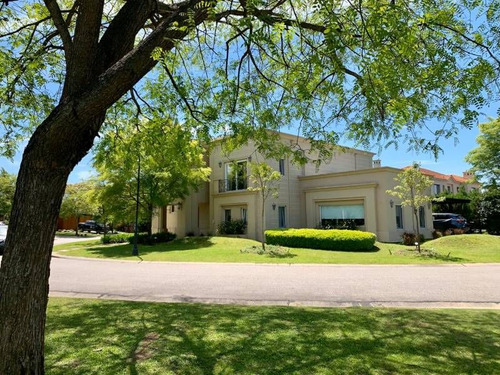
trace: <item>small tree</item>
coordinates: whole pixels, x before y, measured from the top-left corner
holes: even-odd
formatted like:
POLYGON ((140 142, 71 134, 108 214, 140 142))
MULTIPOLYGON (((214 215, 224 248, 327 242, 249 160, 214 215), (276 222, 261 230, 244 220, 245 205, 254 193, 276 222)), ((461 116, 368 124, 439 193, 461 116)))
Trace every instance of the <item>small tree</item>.
POLYGON ((478 147, 470 151, 466 156, 465 160, 473 166, 472 170, 480 177, 484 177, 490 179, 495 184, 500 181, 500 118, 478 125, 481 133, 477 138, 478 147))
POLYGON ((0 171, 0 219, 8 220, 10 213, 14 197, 16 180, 16 176, 7 172, 3 168, 0 171))
POLYGON ((63 218, 76 217, 77 221, 75 232, 78 237, 78 224, 82 215, 94 215, 97 211, 97 205, 93 199, 92 195, 94 186, 92 182, 80 182, 82 183, 71 184, 67 186, 63 199, 60 212, 60 216, 63 218))
POLYGON ((396 187, 395 185, 394 190, 386 190, 387 193, 401 199, 401 205, 404 207, 410 207, 414 215, 416 225, 415 226, 417 250, 421 252, 420 243, 420 236, 418 214, 418 210, 420 206, 424 205, 432 200, 432 197, 428 192, 433 183, 431 179, 421 173, 418 164, 414 163, 413 167, 405 170, 397 175, 394 180, 400 183, 396 187))
POLYGON ((277 199, 279 186, 278 182, 281 178, 281 174, 264 162, 250 162, 250 168, 251 172, 249 177, 253 186, 248 187, 248 190, 253 191, 258 191, 262 199, 262 204, 261 217, 262 227, 261 240, 262 248, 265 252, 265 204, 267 199, 271 196, 277 199))

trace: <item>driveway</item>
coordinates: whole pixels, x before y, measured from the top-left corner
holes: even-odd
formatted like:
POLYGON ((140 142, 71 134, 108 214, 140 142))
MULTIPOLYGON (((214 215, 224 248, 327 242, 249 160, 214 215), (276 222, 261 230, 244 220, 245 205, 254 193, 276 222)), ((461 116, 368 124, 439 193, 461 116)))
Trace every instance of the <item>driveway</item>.
POLYGON ((49 292, 54 296, 82 297, 165 302, 191 302, 269 305, 344 306, 429 307, 463 307, 500 309, 500 264, 482 265, 401 266, 329 265, 272 265, 250 264, 186 263, 165 263, 112 261, 70 258, 53 258, 49 292))
POLYGON ((65 236, 58 236, 56 235, 54 239, 54 245, 56 245, 74 242, 79 242, 86 241, 95 240, 100 238, 100 236, 87 237, 65 236))

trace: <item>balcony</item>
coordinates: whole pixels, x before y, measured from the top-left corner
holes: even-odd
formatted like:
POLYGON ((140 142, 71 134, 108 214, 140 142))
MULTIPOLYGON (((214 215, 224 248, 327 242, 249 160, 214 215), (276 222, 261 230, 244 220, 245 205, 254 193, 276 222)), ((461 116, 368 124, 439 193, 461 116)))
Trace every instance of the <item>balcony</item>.
POLYGON ((248 186, 248 179, 244 178, 239 178, 237 179, 228 179, 218 180, 219 193, 221 193, 233 191, 237 191, 246 190, 248 186))

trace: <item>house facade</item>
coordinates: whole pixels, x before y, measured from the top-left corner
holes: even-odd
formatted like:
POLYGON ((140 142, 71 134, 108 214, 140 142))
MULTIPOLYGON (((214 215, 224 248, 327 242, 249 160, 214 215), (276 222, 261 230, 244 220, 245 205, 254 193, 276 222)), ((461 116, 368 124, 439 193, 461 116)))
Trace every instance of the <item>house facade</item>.
MULTIPOLYGON (((464 171, 462 176, 454 175, 453 174, 449 175, 444 174, 431 170, 423 168, 420 168, 420 171, 432 179, 434 183, 432 187, 432 194, 437 195, 443 192, 458 193, 461 187, 463 187, 467 193, 468 192, 480 189, 481 187, 480 183, 476 181, 474 173, 470 171, 464 171)), ((403 169, 411 168, 411 166, 408 166, 403 169)))
MULTIPOLYGON (((404 232, 413 232, 416 224, 420 226, 420 232, 429 239, 433 231, 431 205, 420 208, 417 224, 410 208, 401 206, 397 198, 387 194, 386 190, 393 189, 396 184, 394 179, 401 169, 382 167, 379 160, 373 160, 373 153, 351 148, 340 148, 334 152, 330 160, 324 160, 318 168, 313 162, 302 165, 294 164, 287 158, 277 160, 267 159, 256 151, 255 143, 251 142, 228 154, 224 154, 220 140, 213 144, 208 153, 208 163, 212 171, 210 180, 182 201, 158 209, 153 219, 152 232, 171 231, 181 238, 187 235, 216 235, 217 226, 223 221, 240 219, 247 222, 246 237, 259 240, 262 228, 261 215, 261 198, 258 192, 248 190, 249 161, 265 162, 282 174, 277 198, 267 198, 265 212, 265 228, 314 228, 322 224, 334 223, 346 219, 354 220, 359 229, 375 233, 380 241, 399 242, 404 232)), ((281 141, 300 146, 312 161, 318 156, 309 151, 310 147, 307 139, 287 134, 280 134, 281 141)))

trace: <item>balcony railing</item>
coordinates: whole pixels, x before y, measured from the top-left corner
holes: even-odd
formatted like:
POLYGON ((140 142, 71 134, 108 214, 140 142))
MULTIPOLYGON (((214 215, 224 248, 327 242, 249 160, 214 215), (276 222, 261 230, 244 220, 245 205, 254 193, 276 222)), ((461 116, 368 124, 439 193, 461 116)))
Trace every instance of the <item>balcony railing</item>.
POLYGON ((246 190, 248 186, 248 179, 239 178, 237 179, 228 179, 218 180, 219 192, 220 193, 232 191, 235 191, 246 190))

